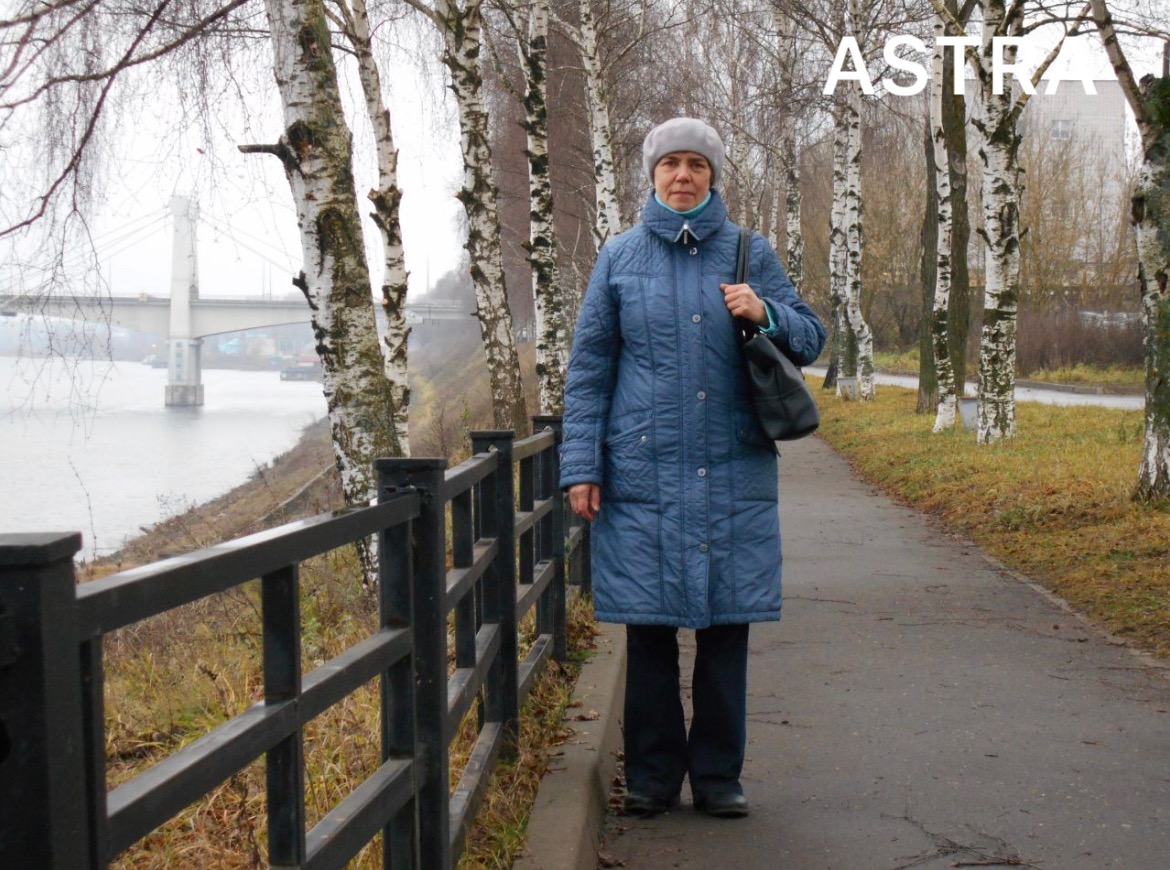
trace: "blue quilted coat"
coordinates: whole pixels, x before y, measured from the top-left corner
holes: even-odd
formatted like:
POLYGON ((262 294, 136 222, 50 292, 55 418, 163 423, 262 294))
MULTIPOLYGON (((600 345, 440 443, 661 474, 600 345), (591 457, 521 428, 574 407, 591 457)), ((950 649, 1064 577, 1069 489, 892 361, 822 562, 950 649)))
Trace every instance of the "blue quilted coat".
MULTIPOLYGON (((776 451, 753 417, 741 353, 719 284, 734 281, 739 228, 731 222, 716 191, 704 210, 690 220, 660 205, 652 195, 643 210, 642 223, 609 241, 600 251, 576 328, 566 385, 561 487, 588 482, 602 485, 601 510, 591 529, 595 615, 602 621, 692 627, 777 620, 781 609, 781 554, 776 451)), ((813 362, 824 344, 825 330, 812 310, 799 298, 769 243, 757 233, 752 237, 750 284, 769 307, 775 324, 774 341, 801 365, 813 362)))

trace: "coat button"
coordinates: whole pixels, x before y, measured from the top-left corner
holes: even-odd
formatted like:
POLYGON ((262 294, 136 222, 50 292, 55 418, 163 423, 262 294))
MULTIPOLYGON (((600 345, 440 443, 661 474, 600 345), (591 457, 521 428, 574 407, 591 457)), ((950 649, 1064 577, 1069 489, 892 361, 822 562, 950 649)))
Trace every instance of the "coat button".
POLYGON ((704 468, 699 468, 697 472, 698 476, 701 478, 706 476, 707 472, 708 471, 704 468))
POLYGON ((689 251, 690 255, 695 256, 693 255, 697 255, 698 251, 696 247, 693 247, 689 249, 689 251))
POLYGON ((709 545, 705 544, 700 544, 698 549, 702 553, 707 553, 709 550, 709 545))
POLYGON ((697 399, 701 401, 706 399, 706 393, 700 390, 697 394, 697 399))
POLYGON ((700 323, 702 319, 701 315, 697 314, 693 314, 695 315, 692 315, 692 321, 695 323, 700 323))

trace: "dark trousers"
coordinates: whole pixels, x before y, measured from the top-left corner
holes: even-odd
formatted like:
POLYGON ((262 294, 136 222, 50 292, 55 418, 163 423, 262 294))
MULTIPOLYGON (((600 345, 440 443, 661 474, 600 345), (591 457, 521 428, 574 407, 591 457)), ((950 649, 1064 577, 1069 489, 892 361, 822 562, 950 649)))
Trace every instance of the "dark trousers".
POLYGON ((625 769, 628 789, 651 797, 669 799, 680 792, 684 776, 689 775, 693 795, 711 795, 742 792, 739 779, 744 759, 746 740, 746 687, 748 624, 717 626, 696 630, 697 649, 692 682, 693 717, 688 737, 681 698, 677 631, 676 627, 627 625, 627 678, 624 709, 625 769))

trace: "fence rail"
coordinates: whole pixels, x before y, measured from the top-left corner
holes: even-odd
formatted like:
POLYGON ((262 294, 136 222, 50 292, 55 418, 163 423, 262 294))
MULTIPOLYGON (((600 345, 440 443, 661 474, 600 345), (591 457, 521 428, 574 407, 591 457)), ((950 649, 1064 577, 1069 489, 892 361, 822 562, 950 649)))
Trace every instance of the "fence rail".
POLYGON ((106 868, 117 856, 260 757, 266 760, 268 865, 285 868, 340 868, 381 833, 384 868, 450 868, 458 857, 496 761, 515 755, 521 703, 549 659, 565 656, 566 579, 588 591, 587 526, 566 523, 566 504, 557 486, 560 417, 536 417, 532 436, 517 441, 505 431, 471 432, 473 458, 449 470, 445 459, 386 459, 375 462, 380 497, 373 506, 333 512, 77 586, 72 561, 81 544, 78 533, 0 535, 0 866, 7 869, 106 868), (111 632, 259 578, 264 699, 110 791, 106 782, 103 637, 111 632), (302 669, 299 565, 307 559, 372 536, 378 541, 378 630, 305 675, 302 669), (306 826, 303 728, 373 679, 380 682, 381 765, 310 829, 306 826), (475 711, 476 742, 451 791, 448 748, 462 721, 475 711), (527 653, 521 661, 519 625, 531 611, 534 629, 527 653), (453 624, 453 671, 449 666, 448 623, 453 624))

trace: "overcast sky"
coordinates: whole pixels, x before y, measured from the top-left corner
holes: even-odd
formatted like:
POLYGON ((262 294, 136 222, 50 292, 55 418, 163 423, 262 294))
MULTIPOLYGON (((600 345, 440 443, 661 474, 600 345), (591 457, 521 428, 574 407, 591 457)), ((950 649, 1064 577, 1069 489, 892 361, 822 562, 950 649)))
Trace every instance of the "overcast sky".
MULTIPOLYGON (((200 136, 156 132, 170 128, 163 109, 142 112, 133 128, 126 127, 124 148, 107 185, 107 200, 95 225, 103 272, 114 295, 168 294, 170 281, 172 226, 168 206, 171 196, 194 196, 199 200, 201 215, 198 231, 201 294, 207 297, 281 295, 292 290, 290 278, 299 268, 300 250, 289 189, 278 161, 269 155, 241 155, 234 146, 262 135, 272 142, 280 134, 279 105, 274 86, 265 88, 270 104, 248 106, 253 133, 227 115, 218 119, 220 127, 210 149, 200 136)), ((439 47, 432 34, 414 35, 414 55, 430 58, 428 63, 402 55, 385 69, 400 160, 400 184, 404 192, 402 223, 412 296, 420 295, 445 272, 461 266, 460 207, 454 196, 462 179, 457 121, 437 60, 439 47)), ((1095 78, 1114 78, 1094 33, 1079 38, 1064 50, 1056 68, 1064 73, 1089 66, 1095 78)), ((373 182, 373 158, 361 124, 354 154, 360 197, 373 182)), ((1160 50, 1152 43, 1134 60, 1139 74, 1158 71, 1160 50)), ((367 220, 367 243, 372 246, 375 283, 380 279, 379 242, 367 220)), ((1048 46, 1037 40, 1024 55, 1035 64, 1048 46)), ((342 70, 353 99, 356 79, 342 70)), ((1080 88, 1075 82, 1061 87, 1080 88)))

